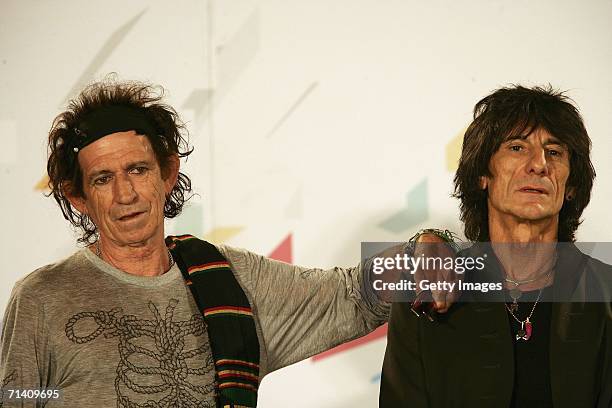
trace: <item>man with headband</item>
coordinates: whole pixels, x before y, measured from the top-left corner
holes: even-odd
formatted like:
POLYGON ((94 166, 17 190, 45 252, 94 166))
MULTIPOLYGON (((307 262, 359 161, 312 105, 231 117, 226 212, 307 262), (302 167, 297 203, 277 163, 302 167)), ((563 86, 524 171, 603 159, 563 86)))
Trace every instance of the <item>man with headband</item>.
POLYGON ((191 188, 190 179, 180 171, 179 159, 192 153, 182 135, 184 130, 174 109, 164 104, 151 86, 135 82, 101 82, 86 88, 55 120, 49 135, 48 184, 66 219, 82 232, 79 240, 85 247, 66 259, 34 271, 15 285, 4 318, 0 367, 3 406, 36 406, 36 397, 50 407, 68 406, 73 407, 254 407, 261 379, 268 373, 365 334, 386 321, 389 306, 375 296, 361 265, 353 268, 308 269, 271 260, 243 250, 210 244, 189 235, 165 237, 163 221, 178 215, 191 188))

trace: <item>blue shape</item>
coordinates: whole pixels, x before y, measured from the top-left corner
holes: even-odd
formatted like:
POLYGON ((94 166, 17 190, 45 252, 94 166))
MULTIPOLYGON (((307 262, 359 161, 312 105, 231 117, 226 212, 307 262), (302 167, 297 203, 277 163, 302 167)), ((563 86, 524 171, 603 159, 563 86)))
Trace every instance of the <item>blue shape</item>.
POLYGON ((379 373, 375 375, 371 378, 370 382, 374 384, 377 383, 379 383, 381 380, 381 372, 379 372, 379 373))
POLYGON ((401 233, 406 231, 412 227, 426 221, 428 217, 428 179, 426 178, 420 182, 411 190, 407 194, 406 199, 407 203, 405 208, 381 222, 379 225, 382 229, 395 233, 401 233))

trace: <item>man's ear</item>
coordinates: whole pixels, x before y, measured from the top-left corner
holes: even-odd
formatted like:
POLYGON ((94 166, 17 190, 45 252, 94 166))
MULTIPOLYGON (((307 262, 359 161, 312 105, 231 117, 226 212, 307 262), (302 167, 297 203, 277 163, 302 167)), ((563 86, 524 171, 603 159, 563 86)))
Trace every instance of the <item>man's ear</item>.
POLYGON ((479 186, 482 190, 486 190, 488 186, 488 179, 486 176, 483 176, 479 177, 479 186))
POLYGON ((69 201, 72 206, 80 213, 83 214, 88 215, 87 209, 84 198, 75 194, 73 188, 72 183, 68 182, 63 182, 61 187, 64 195, 69 201))
POLYGON ((164 182, 165 190, 166 195, 170 194, 176 184, 180 168, 180 161, 178 155, 174 154, 168 158, 167 168, 165 172, 164 182))

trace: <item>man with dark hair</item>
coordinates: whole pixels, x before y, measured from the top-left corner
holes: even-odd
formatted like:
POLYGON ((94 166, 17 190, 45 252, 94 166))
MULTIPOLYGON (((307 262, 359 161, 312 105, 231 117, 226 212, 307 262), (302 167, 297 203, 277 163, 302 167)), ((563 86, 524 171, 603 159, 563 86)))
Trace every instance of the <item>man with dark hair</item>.
MULTIPOLYGON (((488 192, 486 188, 482 188, 483 176, 491 177, 490 161, 502 144, 525 139, 533 132, 544 131, 558 143, 549 143, 552 148, 558 145, 563 146, 569 157, 562 157, 571 170, 566 181, 565 196, 554 197, 546 195, 551 199, 555 198, 564 199, 558 214, 558 241, 574 241, 574 234, 580 223, 580 217, 584 209, 588 204, 595 174, 590 158, 591 142, 579 113, 576 108, 564 94, 556 92, 549 88, 534 87, 530 89, 520 86, 510 88, 502 88, 478 102, 474 109, 474 119, 465 133, 460 164, 455 176, 455 196, 460 199, 461 219, 465 225, 465 234, 468 239, 481 242, 489 240, 489 227, 488 192)), ((546 155, 558 156, 563 153, 550 148, 546 155)), ((509 148, 516 150, 523 147, 514 145, 509 148)))
POLYGON ((176 111, 162 103, 154 87, 136 82, 102 82, 89 86, 57 117, 49 134, 48 184, 66 219, 83 232, 79 240, 87 246, 70 257, 35 271, 16 283, 4 316, 0 360, 0 406, 95 407, 255 407, 258 387, 264 375, 365 334, 386 321, 389 306, 376 297, 361 264, 355 268, 309 269, 274 261, 240 249, 213 245, 188 235, 164 238, 164 219, 179 215, 191 185, 189 178, 179 171, 179 159, 190 154, 176 111))
POLYGON ((460 200, 461 217, 467 238, 478 243, 458 254, 458 258, 479 256, 485 260, 483 271, 467 272, 463 280, 469 284, 496 283, 500 289, 496 294, 463 289, 460 299, 435 323, 414 316, 407 303, 393 303, 381 383, 380 406, 449 407, 612 407, 612 316, 609 312, 611 267, 580 252, 573 243, 582 212, 588 203, 595 174, 590 158, 591 142, 578 111, 567 97, 549 88, 513 86, 497 90, 476 104, 473 121, 465 133, 461 157, 455 179, 455 194, 460 200))

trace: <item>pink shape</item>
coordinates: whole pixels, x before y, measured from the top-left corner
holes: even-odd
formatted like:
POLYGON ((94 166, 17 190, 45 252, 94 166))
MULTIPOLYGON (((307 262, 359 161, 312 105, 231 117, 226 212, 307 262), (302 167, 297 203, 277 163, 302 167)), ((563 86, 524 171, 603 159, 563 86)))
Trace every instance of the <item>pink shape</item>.
MULTIPOLYGON (((313 361, 318 361, 336 354, 368 343, 375 340, 386 336, 387 332, 387 323, 367 335, 336 347, 312 357, 313 361)), ((292 263, 293 258, 292 255, 292 233, 289 233, 283 240, 268 256, 269 258, 289 263, 292 263)))
POLYGON ((269 258, 281 261, 288 263, 292 263, 292 233, 289 233, 284 239, 268 256, 269 258))
POLYGON ((528 319, 525 323, 525 332, 526 330, 525 340, 527 340, 531 337, 532 331, 532 325, 530 321, 528 319))

